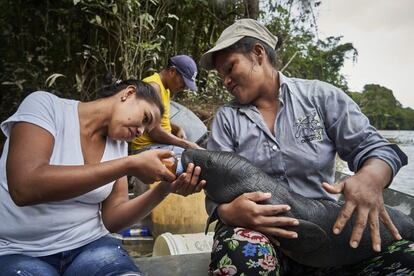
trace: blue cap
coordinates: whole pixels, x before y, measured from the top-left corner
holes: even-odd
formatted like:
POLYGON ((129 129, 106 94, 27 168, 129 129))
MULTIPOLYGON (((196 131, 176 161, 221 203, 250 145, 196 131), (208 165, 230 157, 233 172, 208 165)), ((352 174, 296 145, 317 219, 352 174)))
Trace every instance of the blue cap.
POLYGON ((193 91, 197 91, 198 89, 196 85, 195 81, 197 74, 197 67, 195 61, 190 57, 186 55, 177 55, 170 58, 170 62, 177 70, 183 78, 184 81, 187 88, 193 91))

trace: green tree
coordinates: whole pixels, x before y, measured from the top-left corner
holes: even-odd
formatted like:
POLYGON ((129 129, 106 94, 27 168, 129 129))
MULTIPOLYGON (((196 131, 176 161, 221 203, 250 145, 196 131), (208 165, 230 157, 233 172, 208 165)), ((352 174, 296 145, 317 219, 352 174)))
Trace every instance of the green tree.
POLYGON ((414 111, 410 108, 403 108, 401 104, 396 99, 393 94, 392 90, 377 84, 368 84, 364 86, 362 93, 354 92, 347 93, 360 107, 362 111, 369 119, 372 125, 374 125, 377 129, 408 130, 414 129, 414 111))
POLYGON ((368 84, 364 86, 363 93, 363 97, 361 98, 360 105, 361 109, 364 113, 370 120, 373 125, 380 129, 387 129, 387 126, 389 126, 389 119, 394 113, 397 106, 397 101, 393 95, 392 91, 382 86, 375 84, 368 84))
MULTIPOLYGON (((0 122, 10 115, 27 94, 36 90, 47 90, 60 96, 82 100, 95 99, 102 84, 102 76, 108 71, 112 72, 115 78, 144 77, 166 65, 168 57, 177 54, 190 54, 197 62, 203 52, 212 46, 224 28, 240 18, 247 17, 257 18, 269 27, 283 41, 278 50, 279 69, 289 76, 323 80, 348 90, 346 81, 340 70, 346 58, 355 58, 357 54, 356 49, 349 43, 344 43, 339 35, 322 40, 318 38, 316 15, 322 1, 310 0, 278 0, 274 1, 242 0, 209 1, 205 0, 185 0, 181 1, 163 0, 73 0, 51 1, 0 0, 0 23, 2 27, 0 34, 0 122)), ((206 122, 211 119, 215 108, 231 98, 222 85, 216 73, 200 70, 198 81, 200 92, 196 95, 189 92, 176 99, 205 114, 206 122)), ((405 127, 412 126, 412 120, 408 119, 411 110, 398 110, 396 114, 405 120, 397 126, 392 117, 388 118, 386 126, 405 127)), ((374 116, 374 111, 368 110, 374 116)))
POLYGON ((281 43, 278 50, 278 68, 284 73, 291 76, 308 79, 317 79, 328 82, 343 89, 344 91, 348 91, 348 86, 345 77, 341 74, 340 70, 343 66, 346 59, 351 58, 355 61, 358 54, 352 43, 342 43, 342 36, 332 36, 323 40, 318 38, 317 28, 316 28, 313 9, 319 7, 321 1, 285 1, 287 5, 270 5, 271 13, 275 15, 268 20, 267 26, 273 33, 277 35, 281 43), (299 7, 295 8, 293 7, 296 2, 299 7))

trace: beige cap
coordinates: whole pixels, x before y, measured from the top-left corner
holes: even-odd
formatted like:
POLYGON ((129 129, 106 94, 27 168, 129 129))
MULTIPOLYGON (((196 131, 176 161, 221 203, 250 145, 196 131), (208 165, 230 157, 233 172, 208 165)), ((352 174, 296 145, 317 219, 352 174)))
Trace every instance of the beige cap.
POLYGON ((213 57, 213 53, 219 51, 228 47, 232 45, 241 39, 246 36, 256 38, 264 42, 274 49, 275 49, 278 39, 275 35, 274 35, 263 25, 257 21, 253 19, 241 19, 236 21, 231 25, 224 30, 217 41, 215 46, 201 56, 200 65, 206 69, 210 70, 214 68, 212 57, 213 57))

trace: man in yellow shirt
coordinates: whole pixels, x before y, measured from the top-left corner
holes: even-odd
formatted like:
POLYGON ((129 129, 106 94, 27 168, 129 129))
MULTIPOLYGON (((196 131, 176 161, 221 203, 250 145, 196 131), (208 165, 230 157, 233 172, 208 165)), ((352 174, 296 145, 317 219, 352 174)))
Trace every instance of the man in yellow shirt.
POLYGON ((197 92, 197 88, 195 81, 197 74, 197 68, 196 64, 192 58, 186 55, 177 55, 169 59, 167 68, 162 69, 160 73, 156 73, 142 80, 148 83, 160 94, 165 111, 161 120, 161 124, 148 133, 134 139, 131 144, 131 151, 135 153, 145 150, 157 148, 169 148, 178 154, 183 150, 176 147, 185 148, 201 148, 195 143, 188 141, 182 128, 171 123, 169 118, 170 114, 170 97, 186 88, 197 92))

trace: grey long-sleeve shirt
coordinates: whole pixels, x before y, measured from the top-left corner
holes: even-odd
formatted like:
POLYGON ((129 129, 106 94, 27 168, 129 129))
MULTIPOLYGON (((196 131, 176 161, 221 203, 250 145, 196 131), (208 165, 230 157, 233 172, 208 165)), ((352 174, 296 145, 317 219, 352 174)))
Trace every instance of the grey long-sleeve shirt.
MULTIPOLYGON (((356 103, 341 90, 327 83, 315 80, 306 80, 286 77, 279 72, 280 85, 279 94, 280 105, 274 128, 275 136, 271 133, 257 108, 251 105, 240 105, 235 102, 231 102, 219 108, 212 125, 212 129, 207 148, 211 150, 231 151, 245 157, 273 177, 286 182, 293 191, 309 198, 333 198, 322 187, 321 182, 333 183, 335 172, 335 157, 336 153, 347 162, 351 171, 357 171, 366 159, 373 157, 380 158, 389 164, 392 169, 394 176, 402 166, 407 165, 407 156, 395 145, 391 144, 378 133, 375 128, 371 126, 368 119, 360 110, 356 103)), ((206 197, 206 208, 209 215, 209 223, 216 219, 215 212, 217 204, 206 197)))

